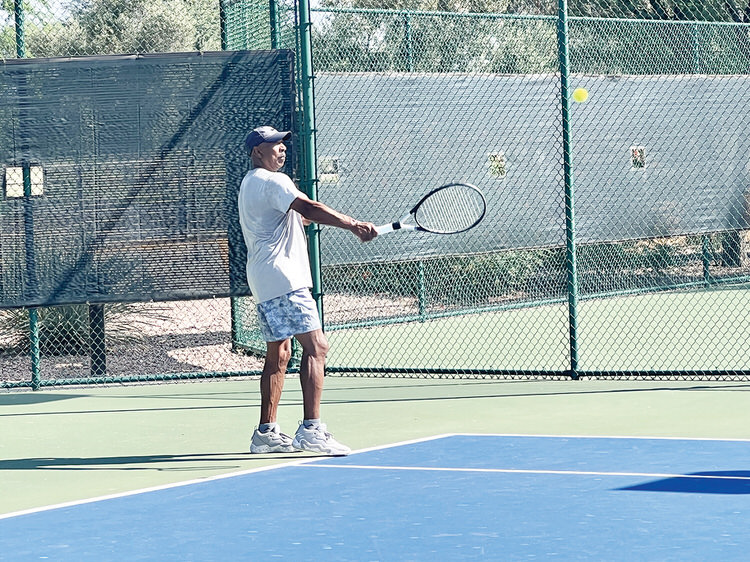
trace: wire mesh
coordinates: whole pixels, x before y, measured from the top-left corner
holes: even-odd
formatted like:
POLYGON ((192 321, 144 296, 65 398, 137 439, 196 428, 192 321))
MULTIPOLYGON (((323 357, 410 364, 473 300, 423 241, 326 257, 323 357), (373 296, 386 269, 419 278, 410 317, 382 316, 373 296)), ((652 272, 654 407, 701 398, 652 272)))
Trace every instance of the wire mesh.
POLYGON ((292 59, 285 52, 257 54, 203 52, 219 50, 224 39, 218 2, 16 2, 0 13, 6 58, 0 83, 6 103, 1 111, 2 159, 0 305, 0 381, 7 387, 227 376, 231 374, 257 374, 263 361, 240 350, 233 341, 233 305, 229 294, 243 294, 244 260, 238 267, 236 208, 226 204, 247 166, 242 146, 248 120, 271 117, 291 127, 293 119, 292 59), (242 92, 273 98, 241 102, 231 97, 242 92), (244 79, 252 73, 266 84, 265 91, 244 79), (166 51, 194 51, 185 55, 166 51))
POLYGON ((221 50, 219 0, 58 0, 14 0, 3 2, 0 8, 0 46, 3 58, 76 56, 115 54, 180 52, 221 50), (18 55, 20 45, 22 54, 18 55))
POLYGON ((89 315, 98 313, 89 304, 39 308, 38 334, 40 350, 38 365, 32 364, 28 309, 0 310, 1 353, 0 358, 0 374, 5 387, 29 386, 31 372, 39 372, 38 385, 98 384, 135 381, 210 378, 256 374, 263 364, 260 358, 231 349, 230 298, 145 303, 115 303, 102 305, 104 332, 97 333, 89 315))
MULTIPOLYGON (((324 321, 332 345, 328 363, 330 372, 436 376, 569 376, 574 348, 579 376, 747 378, 750 373, 750 238, 750 3, 740 0, 568 1, 569 84, 590 94, 583 104, 563 99, 558 42, 559 1, 519 0, 384 3, 323 1, 311 10, 316 120, 316 180, 320 200, 359 219, 382 223, 398 218, 428 190, 453 180, 478 184, 488 199, 488 215, 479 227, 451 238, 397 233, 363 246, 345 233, 325 227, 321 234, 324 321), (571 127, 575 231, 566 230, 562 129, 571 127), (569 103, 569 121, 563 122, 561 107, 569 103)), ((8 384, 54 384, 258 372, 263 345, 258 336, 251 297, 135 303, 89 303, 1 310, 0 376, 8 384)), ((298 48, 300 36, 295 3, 252 0, 20 1, 0 5, 0 52, 5 59, 245 49, 298 48)), ((24 198, 44 196, 44 171, 4 161, 3 204, 14 208, 19 233, 3 236, 2 255, 25 255, 24 198)), ((3 259, 2 286, 30 286, 21 262, 3 259)))
POLYGON ((560 84, 555 3, 507 3, 507 14, 443 13, 337 6, 313 10, 320 198, 360 218, 384 223, 399 215, 421 193, 446 181, 470 181, 486 191, 489 207, 487 221, 470 234, 449 240, 423 237, 384 238, 362 248, 337 231, 323 233, 326 324, 333 340, 330 370, 479 376, 493 370, 500 375, 563 373, 571 367, 571 322, 576 322, 577 368, 583 376, 747 376, 748 256, 748 106, 750 91, 747 24, 741 10, 725 11, 727 4, 685 3, 626 10, 624 4, 570 2, 570 86, 588 89, 589 101, 570 104, 576 231, 566 231, 565 218, 560 84), (570 308, 570 269, 575 268, 577 306, 570 308), (577 263, 567 262, 566 243, 576 247, 577 263))

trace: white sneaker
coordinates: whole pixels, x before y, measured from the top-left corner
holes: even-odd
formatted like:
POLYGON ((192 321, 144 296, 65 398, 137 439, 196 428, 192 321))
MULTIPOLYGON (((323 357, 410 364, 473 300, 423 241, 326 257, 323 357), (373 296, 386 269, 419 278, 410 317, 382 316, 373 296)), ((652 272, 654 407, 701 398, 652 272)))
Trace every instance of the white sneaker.
POLYGON ((281 432, 277 425, 274 428, 264 433, 260 432, 257 428, 253 433, 250 446, 250 453, 292 453, 297 451, 293 445, 291 437, 281 432))
POLYGON ((347 455, 351 452, 350 448, 336 441, 328 431, 326 425, 323 423, 306 428, 303 422, 299 427, 295 435, 292 445, 297 449, 305 451, 341 456, 347 455))

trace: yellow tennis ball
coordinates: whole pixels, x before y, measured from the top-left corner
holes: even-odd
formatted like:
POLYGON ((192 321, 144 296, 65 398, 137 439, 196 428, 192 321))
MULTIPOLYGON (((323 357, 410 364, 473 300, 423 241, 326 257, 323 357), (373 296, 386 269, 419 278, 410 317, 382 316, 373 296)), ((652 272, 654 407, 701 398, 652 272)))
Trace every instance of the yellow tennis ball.
POLYGON ((576 102, 581 103, 585 102, 588 98, 588 91, 584 88, 576 88, 573 93, 573 98, 576 102))

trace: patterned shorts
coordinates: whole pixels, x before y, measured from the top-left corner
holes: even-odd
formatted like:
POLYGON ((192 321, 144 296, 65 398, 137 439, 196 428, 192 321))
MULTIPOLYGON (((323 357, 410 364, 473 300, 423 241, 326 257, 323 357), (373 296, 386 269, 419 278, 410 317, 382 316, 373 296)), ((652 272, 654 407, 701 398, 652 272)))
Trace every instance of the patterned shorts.
POLYGON ((309 332, 322 328, 316 304, 310 293, 309 289, 300 289, 289 293, 257 304, 258 319, 262 335, 266 342, 275 342, 285 340, 295 335, 309 332))

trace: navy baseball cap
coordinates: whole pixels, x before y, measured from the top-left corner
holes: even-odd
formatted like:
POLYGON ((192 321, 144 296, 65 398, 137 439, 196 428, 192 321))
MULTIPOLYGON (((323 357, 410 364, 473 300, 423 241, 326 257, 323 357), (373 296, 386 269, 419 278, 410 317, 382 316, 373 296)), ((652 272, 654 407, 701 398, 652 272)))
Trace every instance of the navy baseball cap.
POLYGON ((263 126, 255 129, 245 138, 245 146, 247 154, 250 155, 254 147, 266 142, 276 143, 276 142, 288 140, 293 134, 289 131, 278 131, 274 128, 269 126, 263 126))

